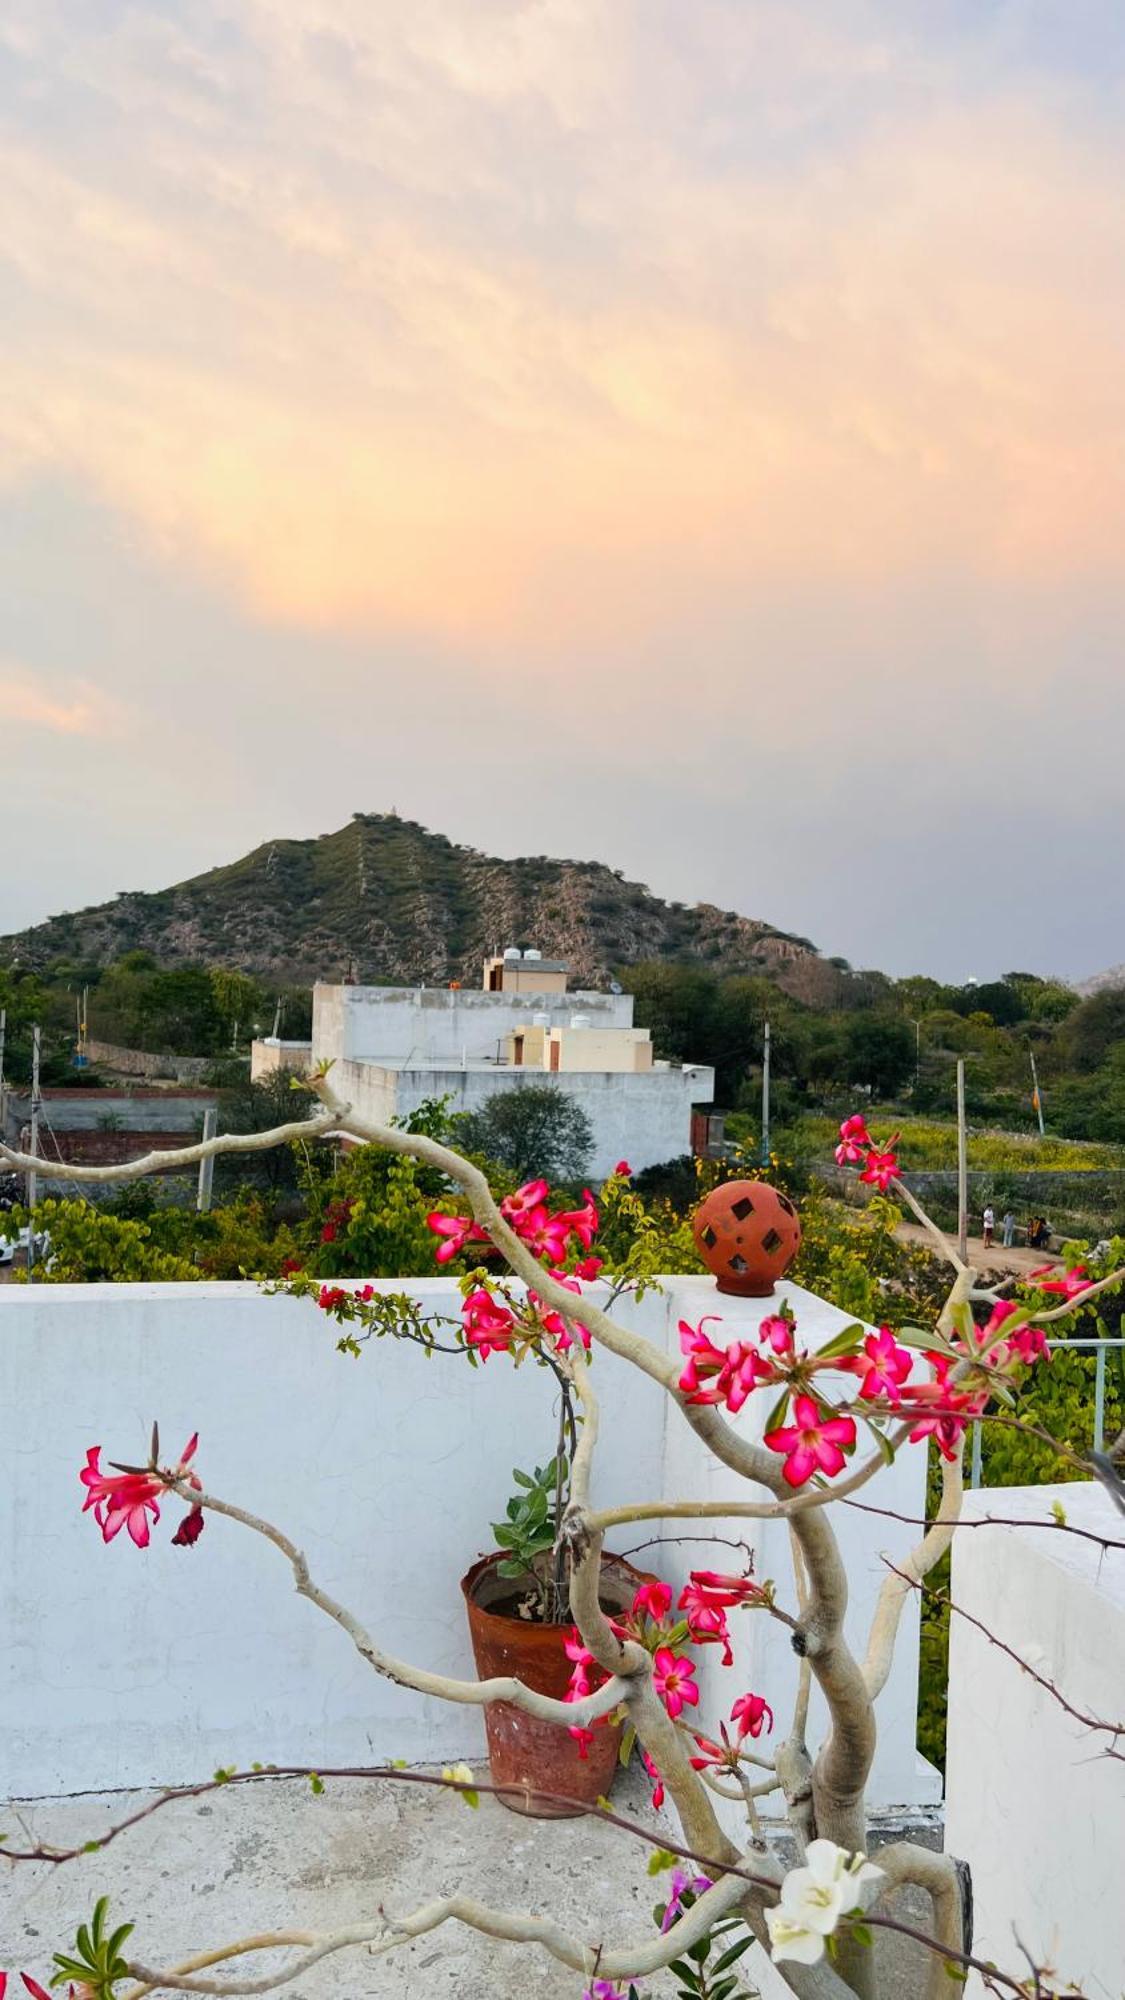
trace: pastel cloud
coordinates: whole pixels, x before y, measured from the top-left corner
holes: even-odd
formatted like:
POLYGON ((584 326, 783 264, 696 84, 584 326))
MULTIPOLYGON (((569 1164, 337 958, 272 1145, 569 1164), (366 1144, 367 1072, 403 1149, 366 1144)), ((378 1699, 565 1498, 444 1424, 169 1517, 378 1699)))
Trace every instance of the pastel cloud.
POLYGON ((0 663, 0 721, 5 731, 22 726, 63 736, 97 738, 116 733, 122 725, 121 704, 87 682, 69 682, 64 690, 53 689, 25 670, 0 663))
POLYGON ((1066 582, 1113 568, 1125 528, 1122 462, 1125 214, 1105 164, 1125 165, 1120 138, 1090 138, 1049 94, 1011 86, 961 102, 935 53, 920 85, 918 43, 869 31, 880 9, 703 6, 685 53, 662 11, 605 0, 463 6, 444 0, 374 19, 360 0, 250 0, 244 43, 223 38, 217 7, 182 25, 123 12, 116 32, 68 52, 44 35, 41 63, 58 73, 85 61, 93 86, 131 118, 147 172, 46 152, 25 126, 0 161, 7 189, 0 252, 24 298, 0 388, 0 431, 13 469, 60 468, 139 524, 164 555, 218 579, 263 617, 317 629, 435 634, 485 642, 501 658, 587 643, 606 619, 632 640, 690 616, 700 598, 731 604, 808 579, 877 592, 888 577, 955 569, 972 578, 1066 582), (767 148, 725 127, 701 145, 702 95, 718 64, 741 61, 747 115, 786 148, 805 91, 813 129, 781 173, 767 148), (766 89, 752 57, 775 66, 766 89))

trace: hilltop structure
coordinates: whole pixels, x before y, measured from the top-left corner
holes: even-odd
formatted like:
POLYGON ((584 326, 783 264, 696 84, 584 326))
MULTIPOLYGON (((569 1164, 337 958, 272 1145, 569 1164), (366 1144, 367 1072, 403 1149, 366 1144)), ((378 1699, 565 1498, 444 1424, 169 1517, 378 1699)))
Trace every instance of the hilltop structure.
POLYGON ((625 1156, 635 1172, 693 1150, 693 1116, 714 1099, 714 1069, 700 1065, 675 1065, 654 1059, 649 1031, 633 1025, 633 997, 621 992, 568 991, 568 965, 513 947, 485 961, 481 988, 405 988, 319 983, 314 988, 312 1041, 297 1043, 268 1038, 253 1044, 251 1073, 255 1080, 280 1069, 299 1069, 331 1060, 335 1088, 358 1112, 383 1124, 410 1114, 426 1099, 449 1097, 456 1112, 478 1111, 496 1094, 534 1083, 552 1085, 581 1106, 593 1130, 592 1176, 605 1176, 625 1156))

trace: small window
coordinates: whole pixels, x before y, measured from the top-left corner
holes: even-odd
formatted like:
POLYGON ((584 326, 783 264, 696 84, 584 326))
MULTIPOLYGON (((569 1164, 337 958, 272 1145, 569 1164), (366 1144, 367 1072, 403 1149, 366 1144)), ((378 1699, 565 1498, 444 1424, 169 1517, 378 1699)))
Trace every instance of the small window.
POLYGON ((769 1232, 763 1237, 761 1247, 766 1254, 772 1254, 781 1246, 782 1238, 776 1230, 771 1228, 769 1232))
POLYGON ((736 1219, 743 1222, 753 1211, 753 1202, 749 1197, 744 1196, 732 1204, 731 1212, 736 1219))

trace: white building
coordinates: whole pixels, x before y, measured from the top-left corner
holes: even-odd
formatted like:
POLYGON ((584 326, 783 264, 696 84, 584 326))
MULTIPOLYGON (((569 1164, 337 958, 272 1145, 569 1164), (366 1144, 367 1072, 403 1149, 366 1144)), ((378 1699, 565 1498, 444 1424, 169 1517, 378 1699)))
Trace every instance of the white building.
POLYGON ((256 1079, 283 1064, 294 1069, 331 1060, 334 1086, 360 1113, 383 1123, 412 1113, 425 1099, 450 1098, 454 1112, 477 1111, 499 1092, 549 1082, 584 1110, 593 1134, 590 1176, 603 1177, 624 1156, 636 1172, 692 1151, 692 1114, 714 1098, 714 1071, 701 1065, 681 1066, 654 1060, 649 1031, 634 1026, 632 995, 568 990, 566 965, 512 949, 486 962, 481 989, 376 987, 318 983, 314 989, 312 1045, 255 1043, 251 1073, 256 1079))

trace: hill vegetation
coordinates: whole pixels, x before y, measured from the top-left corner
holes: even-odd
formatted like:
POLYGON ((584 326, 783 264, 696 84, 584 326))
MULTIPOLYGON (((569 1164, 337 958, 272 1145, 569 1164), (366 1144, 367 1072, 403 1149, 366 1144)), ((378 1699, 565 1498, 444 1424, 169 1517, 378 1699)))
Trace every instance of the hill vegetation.
POLYGON ((605 985, 618 965, 644 960, 701 962, 723 973, 763 973, 798 998, 821 1006, 834 1003, 847 985, 847 975, 806 941, 716 906, 667 903, 604 864, 530 857, 508 861, 486 856, 394 815, 360 814, 341 830, 315 839, 269 841, 240 860, 156 893, 123 893, 110 903, 59 916, 0 941, 0 964, 43 973, 62 968, 93 974, 140 949, 165 968, 223 966, 277 985, 342 977, 354 962, 360 980, 373 983, 478 983, 484 957, 509 945, 533 946, 569 962, 575 985, 605 985))

